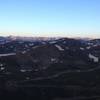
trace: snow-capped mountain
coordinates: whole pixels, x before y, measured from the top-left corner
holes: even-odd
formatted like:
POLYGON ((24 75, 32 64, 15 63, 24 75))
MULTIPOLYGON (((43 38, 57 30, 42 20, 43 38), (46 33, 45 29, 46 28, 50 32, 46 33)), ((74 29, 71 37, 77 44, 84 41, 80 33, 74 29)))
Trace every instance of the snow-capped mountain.
MULTIPOLYGON (((65 93, 67 96, 66 92, 69 92, 71 97, 74 90, 75 92, 76 90, 77 95, 82 96, 86 96, 85 92, 89 94, 97 95, 96 88, 97 84, 99 88, 100 84, 100 73, 100 44, 99 39, 93 40, 72 39, 70 38, 59 38, 61 39, 55 38, 57 39, 45 39, 30 41, 12 39, 7 42, 2 43, 2 41, 0 41, 0 69, 1 77, 0 75, 1 80, 4 80, 3 83, 4 84, 6 89, 8 90, 13 88, 11 88, 14 84, 14 87, 17 86, 17 88, 22 88, 30 86, 31 87, 38 86, 45 87, 49 87, 55 88, 62 87, 61 91, 65 93), (86 89, 88 86, 88 90, 86 89), (11 85, 8 84, 13 84, 11 85), (67 89, 64 88, 66 87, 67 89), (79 90, 76 89, 78 88, 79 90), (68 91, 73 91, 71 92, 68 91)), ((1 40, 7 40, 1 38, 1 40)), ((0 82, 1 85, 2 81, 1 81, 0 82)), ((100 94, 100 92, 97 93, 100 94)), ((62 95, 62 94, 63 93, 59 94, 62 95)))

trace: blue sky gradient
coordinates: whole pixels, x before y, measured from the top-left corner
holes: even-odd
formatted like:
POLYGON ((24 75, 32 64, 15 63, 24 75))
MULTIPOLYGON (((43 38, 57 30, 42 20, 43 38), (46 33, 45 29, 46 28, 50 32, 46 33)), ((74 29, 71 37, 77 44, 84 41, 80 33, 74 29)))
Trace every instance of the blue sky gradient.
POLYGON ((53 36, 74 36, 79 37, 77 36, 88 37, 100 37, 100 0, 0 0, 0 35, 26 35, 53 36))

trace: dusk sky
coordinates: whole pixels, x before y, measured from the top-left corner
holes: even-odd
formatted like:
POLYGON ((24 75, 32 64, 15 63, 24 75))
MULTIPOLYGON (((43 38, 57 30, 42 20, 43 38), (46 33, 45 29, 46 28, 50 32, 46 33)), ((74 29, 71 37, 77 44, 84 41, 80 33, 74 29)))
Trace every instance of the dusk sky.
POLYGON ((81 37, 100 37, 100 0, 0 0, 0 35, 14 35, 37 36, 62 36, 81 37))

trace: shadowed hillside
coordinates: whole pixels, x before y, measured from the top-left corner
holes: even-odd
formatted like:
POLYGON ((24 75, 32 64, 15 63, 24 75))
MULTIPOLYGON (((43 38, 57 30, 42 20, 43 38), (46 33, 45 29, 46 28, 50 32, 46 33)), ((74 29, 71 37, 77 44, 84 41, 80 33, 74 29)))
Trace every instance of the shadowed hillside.
POLYGON ((100 98, 100 45, 100 40, 98 39, 93 40, 75 39, 66 38, 54 39, 45 39, 47 40, 42 39, 31 41, 22 40, 14 39, 16 40, 0 38, 2 40, 0 44, 0 96, 4 98, 8 97, 12 99, 16 97, 16 99, 21 98, 25 100, 31 100, 31 98, 35 99, 36 100, 99 100, 100 98))

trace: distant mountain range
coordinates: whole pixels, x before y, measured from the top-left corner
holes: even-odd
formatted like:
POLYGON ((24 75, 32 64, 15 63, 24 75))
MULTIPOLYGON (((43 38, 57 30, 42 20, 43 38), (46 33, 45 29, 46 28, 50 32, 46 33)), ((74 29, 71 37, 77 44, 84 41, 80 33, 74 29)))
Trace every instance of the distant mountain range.
MULTIPOLYGON (((41 62, 41 67, 46 67, 55 62, 61 64, 61 66, 69 66, 67 67, 71 68, 70 65, 77 66, 78 69, 78 66, 80 66, 84 69, 85 68, 88 68, 84 66, 91 66, 91 64, 92 62, 95 66, 95 64, 99 64, 100 60, 100 39, 88 40, 79 39, 63 38, 58 39, 56 38, 51 38, 47 39, 41 38, 36 39, 38 38, 28 41, 25 38, 24 41, 18 38, 14 39, 16 38, 9 37, 5 38, 4 37, 0 37, 0 54, 2 55, 15 53, 17 55, 14 57, 18 57, 19 56, 27 58, 25 62, 25 64, 28 60, 27 59, 33 64, 34 64, 34 60, 37 60, 41 62), (35 59, 34 57, 35 55, 35 59), (47 62, 47 66, 46 64, 47 62), (82 67, 83 65, 84 67, 82 67)), ((18 58, 21 60, 22 60, 22 58, 18 58)), ((77 68, 76 67, 72 67, 75 68, 77 68)), ((38 68, 37 66, 36 68, 38 68)))
MULTIPOLYGON (((17 85, 22 87, 24 86, 26 87, 30 85, 31 86, 35 86, 33 85, 40 86, 48 86, 46 85, 53 86, 70 86, 68 85, 74 86, 85 87, 83 88, 90 87, 94 89, 94 90, 88 90, 88 93, 92 94, 91 93, 91 92, 95 95, 97 95, 94 87, 98 85, 99 88, 100 84, 100 72, 100 39, 92 39, 94 40, 88 39, 83 39, 63 38, 22 38, 16 37, 18 38, 8 37, 0 37, 0 70, 1 76, 5 77, 6 82, 11 81, 15 81, 17 85)), ((81 92, 84 90, 86 93, 87 91, 82 88, 81 90, 76 90, 81 92)), ((80 95, 84 96, 85 93, 81 93, 80 95)), ((8 84, 7 87, 9 87, 8 84)), ((100 92, 97 93, 100 94, 100 92)))

